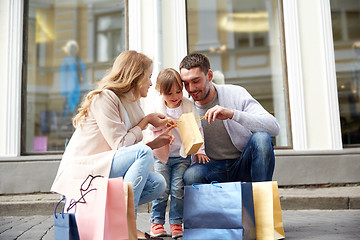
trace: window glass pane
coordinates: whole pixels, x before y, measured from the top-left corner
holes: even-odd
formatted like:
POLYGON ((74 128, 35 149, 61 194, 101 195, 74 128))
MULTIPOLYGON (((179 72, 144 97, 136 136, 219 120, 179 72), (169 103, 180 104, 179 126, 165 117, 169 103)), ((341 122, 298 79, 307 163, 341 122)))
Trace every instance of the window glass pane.
POLYGON ((331 7, 333 34, 335 54, 337 82, 342 136, 343 145, 348 146, 352 146, 360 144, 360 23, 360 0, 350 0, 346 1, 336 0, 330 0, 331 7))
POLYGON ((97 81, 101 79, 106 70, 110 67, 115 56, 126 49, 127 41, 125 12, 126 1, 111 0, 91 1, 27 0, 28 12, 25 17, 26 29, 26 46, 27 52, 25 80, 26 84, 24 97, 26 114, 23 118, 22 136, 23 134, 22 152, 27 154, 43 152, 51 152, 58 153, 63 151, 73 132, 72 119, 85 93, 96 86, 97 81))
POLYGON ((189 52, 201 52, 209 57, 215 78, 223 76, 226 84, 233 84, 240 85, 246 88, 254 98, 258 100, 264 108, 274 115, 279 121, 281 128, 280 134, 275 140, 275 146, 280 147, 292 147, 291 139, 287 87, 283 61, 281 42, 282 36, 280 7, 277 0, 230 0, 226 1, 206 0, 187 0, 187 9, 188 47, 189 52))
POLYGON ((339 12, 332 12, 332 19, 333 37, 335 41, 336 41, 340 40, 342 35, 341 22, 341 13, 339 12))
POLYGON ((125 33, 124 29, 125 24, 123 12, 118 12, 111 15, 99 16, 97 19, 96 29, 97 31, 96 35, 97 43, 97 55, 96 59, 100 62, 109 61, 113 60, 119 53, 125 49, 125 41, 120 40, 125 38, 125 33))
POLYGON ((121 22, 122 18, 121 14, 115 14, 111 16, 105 16, 99 17, 98 22, 98 31, 105 31, 115 29, 120 29, 121 25, 121 22))
POLYGON ((359 25, 360 21, 360 15, 359 11, 350 11, 346 13, 348 29, 349 39, 359 39, 360 37, 359 25))

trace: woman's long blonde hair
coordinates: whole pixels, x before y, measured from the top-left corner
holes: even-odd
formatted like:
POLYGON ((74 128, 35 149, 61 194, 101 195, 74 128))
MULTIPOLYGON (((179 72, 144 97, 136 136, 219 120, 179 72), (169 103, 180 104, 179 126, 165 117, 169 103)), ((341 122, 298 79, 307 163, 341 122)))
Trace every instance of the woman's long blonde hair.
POLYGON ((132 50, 130 50, 121 53, 116 59, 111 69, 107 73, 101 80, 95 90, 89 92, 83 100, 77 114, 73 120, 73 125, 75 128, 79 126, 82 121, 88 116, 88 112, 92 101, 96 95, 102 92, 103 90, 108 89, 114 92, 119 98, 124 94, 130 92, 133 88, 134 101, 140 100, 140 96, 139 89, 149 80, 145 78, 145 72, 150 68, 152 64, 152 60, 145 55, 132 50))

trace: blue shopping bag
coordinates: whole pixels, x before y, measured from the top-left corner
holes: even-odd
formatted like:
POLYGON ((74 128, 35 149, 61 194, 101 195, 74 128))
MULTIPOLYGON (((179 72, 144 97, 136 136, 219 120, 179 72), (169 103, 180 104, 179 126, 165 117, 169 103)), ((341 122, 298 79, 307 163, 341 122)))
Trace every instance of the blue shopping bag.
POLYGON ((183 213, 184 223, 184 231, 183 240, 189 239, 193 240, 200 239, 214 240, 223 239, 235 239, 239 240, 244 239, 256 239, 255 221, 252 184, 250 183, 233 182, 223 183, 212 182, 211 184, 194 184, 191 186, 185 186, 184 199, 184 209, 183 213))
POLYGON ((54 215, 54 222, 55 236, 55 240, 78 240, 80 239, 76 222, 75 215, 72 213, 66 213, 64 212, 65 204, 65 202, 61 213, 56 213, 56 210, 58 206, 61 202, 66 200, 65 195, 57 204, 55 208, 54 215))

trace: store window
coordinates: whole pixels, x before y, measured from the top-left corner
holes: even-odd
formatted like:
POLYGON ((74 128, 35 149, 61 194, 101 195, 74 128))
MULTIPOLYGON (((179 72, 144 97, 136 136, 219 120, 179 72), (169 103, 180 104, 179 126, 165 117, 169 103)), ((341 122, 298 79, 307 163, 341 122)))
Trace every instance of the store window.
POLYGON ((125 32, 123 27, 125 24, 124 12, 115 12, 112 14, 101 15, 96 18, 96 47, 97 45, 96 60, 99 62, 103 62, 110 61, 116 58, 119 52, 126 48, 125 47, 126 42, 121 40, 125 38, 125 32))
POLYGON ((113 60, 118 54, 127 49, 127 19, 126 14, 127 2, 115 0, 72 1, 50 0, 27 0, 25 4, 26 13, 24 20, 24 38, 25 60, 23 98, 24 96, 22 127, 22 154, 57 153, 62 153, 73 132, 72 119, 75 114, 83 96, 90 90, 95 88, 97 83, 112 64, 113 60))
POLYGON ((254 98, 260 102, 264 108, 277 118, 281 127, 280 134, 274 139, 275 147, 292 147, 288 101, 287 82, 285 73, 283 40, 281 7, 278 0, 230 0, 226 1, 206 0, 187 0, 188 52, 202 52, 209 57, 214 76, 214 82, 221 84, 231 84, 240 85, 246 88, 254 98))
POLYGON ((341 127, 343 146, 360 146, 360 23, 360 0, 350 0, 346 1, 336 0, 330 0, 331 7, 332 23, 335 57, 337 81, 341 127))

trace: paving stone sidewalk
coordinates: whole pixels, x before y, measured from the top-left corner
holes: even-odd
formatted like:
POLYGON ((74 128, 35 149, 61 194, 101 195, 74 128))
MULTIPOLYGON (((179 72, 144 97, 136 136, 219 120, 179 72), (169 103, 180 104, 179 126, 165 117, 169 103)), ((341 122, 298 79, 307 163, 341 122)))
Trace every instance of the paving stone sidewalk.
MULTIPOLYGON (((360 239, 360 210, 286 210, 282 212, 286 239, 294 239, 305 240, 309 239, 316 240, 340 240, 344 239, 351 240, 355 240, 360 239)), ((0 240, 20 240, 24 239, 31 240, 47 240, 54 239, 53 216, 0 216, 0 240)), ((137 226, 141 231, 149 231, 150 227, 149 219, 150 213, 138 213, 137 226)), ((167 223, 164 228, 169 232, 169 226, 167 223)), ((166 240, 172 239, 169 236, 166 240)))
MULTIPOLYGON (((333 187, 325 187, 279 188, 279 192, 281 204, 283 210, 318 209, 328 210, 345 209, 360 209, 360 185, 351 185, 353 186, 333 187)), ((57 202, 61 199, 61 196, 57 194, 43 193, 38 194, 1 195, 0 196, 0 216, 22 216, 45 215, 51 215, 57 202)), ((138 212, 143 212, 148 213, 151 209, 150 204, 146 204, 139 207, 138 212)))
MULTIPOLYGON (((360 239, 360 185, 351 185, 353 186, 330 187, 279 188, 284 224, 286 239, 317 239, 321 240, 342 239, 360 239)), ((54 239, 53 217, 52 213, 56 204, 60 199, 61 195, 41 193, 39 194, 0 195, 0 240, 25 239, 43 240, 54 239)), ((137 223, 140 230, 149 232, 150 228, 149 217, 150 219, 150 204, 139 206, 137 223)), ((169 233, 169 226, 167 223, 165 227, 169 233)))

